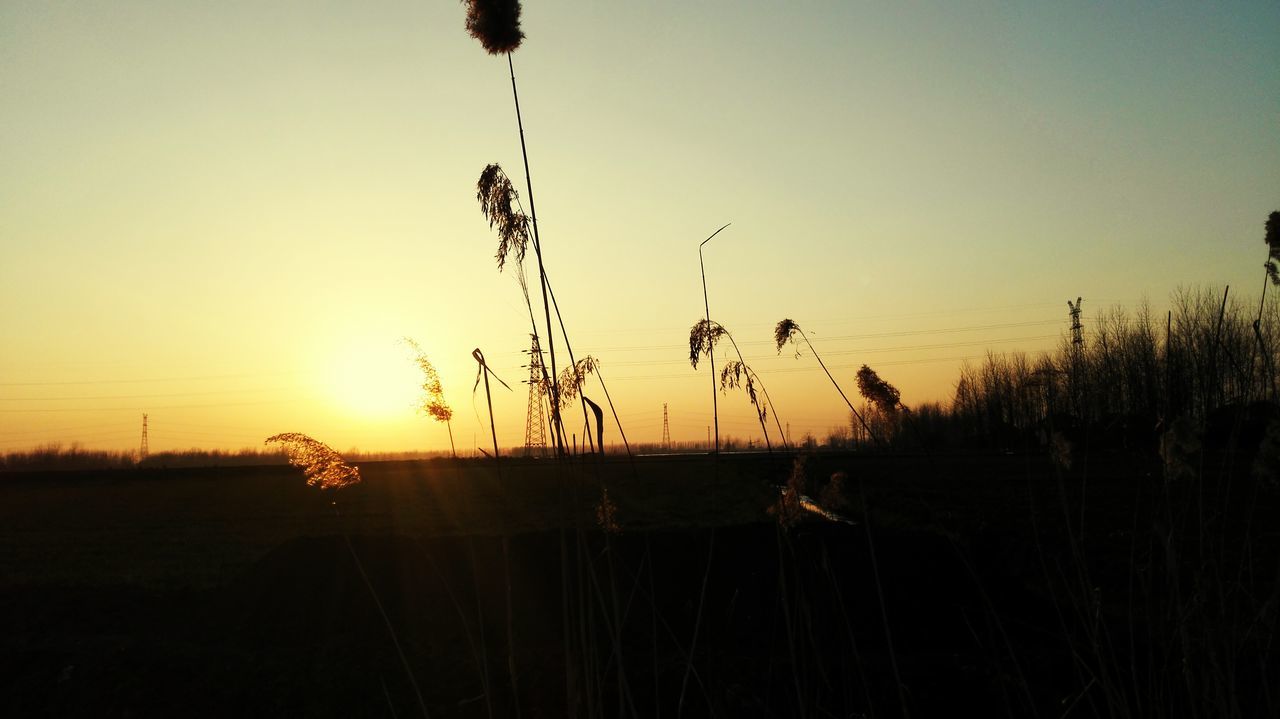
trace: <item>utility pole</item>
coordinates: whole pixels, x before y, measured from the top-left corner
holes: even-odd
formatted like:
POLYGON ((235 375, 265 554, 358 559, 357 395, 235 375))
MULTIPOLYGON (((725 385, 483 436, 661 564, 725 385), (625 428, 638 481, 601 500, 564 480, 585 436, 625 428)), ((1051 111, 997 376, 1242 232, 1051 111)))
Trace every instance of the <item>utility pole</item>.
POLYGON ((663 416, 663 424, 661 444, 664 449, 670 450, 671 446, 671 441, 669 427, 668 407, 667 403, 664 403, 663 416))

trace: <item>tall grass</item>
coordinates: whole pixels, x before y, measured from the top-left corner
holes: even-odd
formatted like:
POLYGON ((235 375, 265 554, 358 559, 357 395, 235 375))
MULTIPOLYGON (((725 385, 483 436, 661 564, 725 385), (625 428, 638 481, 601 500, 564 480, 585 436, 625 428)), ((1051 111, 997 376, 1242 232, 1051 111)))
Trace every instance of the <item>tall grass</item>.
MULTIPOLYGON (((308 485, 317 487, 322 490, 339 490, 358 484, 361 480, 359 469, 345 462, 341 455, 327 445, 302 433, 281 433, 267 438, 264 443, 280 445, 290 464, 303 469, 308 485)), ((349 553, 383 621, 424 718, 430 715, 415 676, 402 647, 397 633, 378 593, 373 585, 342 521, 336 499, 332 506, 349 553)), ((389 709, 394 713, 394 708, 389 705, 389 709)))
MULTIPOLYGON (((772 402, 760 377, 747 363, 731 334, 719 322, 703 319, 695 323, 690 329, 689 342, 689 360, 695 370, 704 354, 710 362, 714 362, 714 347, 723 339, 728 339, 738 359, 727 361, 719 372, 719 388, 722 393, 729 389, 740 388, 744 389, 755 411, 762 430, 767 448, 772 449, 766 422, 772 402)), ((775 409, 772 415, 785 448, 786 439, 775 409)))
POLYGON ((797 347, 796 358, 800 356, 799 347, 795 339, 797 335, 803 340, 841 397, 847 405, 851 414, 856 418, 866 433, 878 444, 882 443, 863 416, 852 404, 826 366, 799 324, 790 318, 785 318, 776 324, 774 334, 775 345, 779 354, 784 346, 789 343, 797 347))

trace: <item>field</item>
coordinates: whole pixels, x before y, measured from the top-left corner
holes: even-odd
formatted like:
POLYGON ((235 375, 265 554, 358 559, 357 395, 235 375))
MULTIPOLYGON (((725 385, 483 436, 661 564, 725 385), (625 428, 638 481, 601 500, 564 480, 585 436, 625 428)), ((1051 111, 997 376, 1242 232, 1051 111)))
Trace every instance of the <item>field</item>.
POLYGON ((1280 668, 1270 638, 1276 623, 1279 502, 1227 457, 1206 456, 1201 480, 1171 489, 1154 458, 1101 454, 1067 471, 1038 454, 991 453, 939 457, 818 454, 797 465, 789 454, 555 461, 386 462, 361 465, 364 482, 339 492, 320 492, 287 467, 37 473, 0 475, 0 561, 5 715, 167 716, 269 714, 296 716, 933 716, 966 713, 1003 716, 1274 715, 1280 668), (833 521, 780 504, 781 488, 803 475, 808 493, 852 522, 833 521), (602 532, 597 511, 606 487, 619 531, 602 532))

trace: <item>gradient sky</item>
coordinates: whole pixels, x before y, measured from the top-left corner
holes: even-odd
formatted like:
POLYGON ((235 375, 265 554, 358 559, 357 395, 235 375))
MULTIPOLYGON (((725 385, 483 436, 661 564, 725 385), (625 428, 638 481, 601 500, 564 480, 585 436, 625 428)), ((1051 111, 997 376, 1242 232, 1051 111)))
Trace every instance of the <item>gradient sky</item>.
MULTIPOLYGON (((1067 326, 1066 300, 1084 296, 1085 315, 1147 297, 1158 311, 1177 286, 1210 285, 1255 297, 1262 283, 1263 223, 1280 199, 1280 3, 528 2, 524 5, 525 44, 514 54, 547 267, 577 354, 597 357, 631 441, 657 441, 666 402, 675 439, 703 439, 710 420, 710 377, 687 364, 687 329, 703 315, 697 245, 720 225, 733 224, 705 247, 711 315, 733 332, 795 438, 844 423, 847 410, 811 357, 773 350, 772 325, 787 316, 801 323, 849 393, 864 361, 901 389, 905 403, 950 399, 962 357, 1052 347, 1067 326)), ((299 430, 342 450, 447 449, 446 429, 413 411, 418 375, 397 338, 413 336, 441 372, 460 450, 488 443, 483 394, 472 396, 477 346, 514 390, 494 395, 501 443, 523 442, 528 319, 514 275, 496 271, 495 240, 473 196, 483 166, 498 161, 524 189, 507 65, 466 35, 458 2, 77 2, 0 2, 0 453, 55 441, 105 449, 136 448, 142 412, 150 414, 151 450, 258 446, 268 434, 299 430)), ((720 398, 722 435, 760 436, 744 394, 720 398)))

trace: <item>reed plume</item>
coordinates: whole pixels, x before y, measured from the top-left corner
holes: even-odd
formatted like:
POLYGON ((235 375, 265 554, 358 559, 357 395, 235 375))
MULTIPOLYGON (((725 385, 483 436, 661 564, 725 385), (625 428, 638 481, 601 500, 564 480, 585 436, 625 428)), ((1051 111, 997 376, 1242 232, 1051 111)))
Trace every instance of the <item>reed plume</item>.
POLYGON ((1280 211, 1272 211, 1264 225, 1265 233, 1264 239, 1269 248, 1269 257, 1274 260, 1280 260, 1280 211))
POLYGON ((309 486, 317 486, 321 489, 341 489, 362 481, 357 467, 348 465, 338 453, 327 445, 301 433, 281 433, 265 439, 265 444, 280 444, 291 465, 303 468, 309 486))
MULTIPOLYGON (((757 413, 767 447, 771 450, 771 443, 765 422, 768 416, 767 406, 772 403, 760 377, 747 364, 731 334, 722 326, 715 321, 703 319, 698 321, 691 327, 689 341, 691 366, 696 369, 703 353, 713 359, 714 346, 723 338, 728 338, 738 358, 727 362, 721 370, 719 383, 721 392, 731 388, 744 387, 757 413), (764 401, 760 401, 756 393, 757 386, 765 397, 764 401)), ((775 411, 773 417, 785 447, 786 439, 775 411)))
POLYGON ((710 320, 701 319, 691 327, 689 339, 690 355, 689 359, 693 368, 697 369, 701 355, 705 354, 711 356, 714 346, 727 332, 722 326, 710 320))
POLYGON ((558 381, 559 398, 562 408, 568 406, 569 402, 580 395, 587 376, 598 371, 599 363, 593 356, 587 355, 562 371, 559 376, 558 381))
POLYGON ((478 40, 489 54, 498 55, 510 53, 518 48, 525 36, 520 27, 521 4, 517 0, 463 0, 467 8, 466 29, 472 37, 478 40))
POLYGON ((600 502, 595 506, 597 524, 601 529, 607 533, 614 534, 620 533, 621 529, 617 519, 617 507, 609 495, 607 487, 602 487, 601 490, 600 502))
POLYGON ((876 372, 864 364, 857 373, 857 382, 860 394, 869 401, 876 405, 881 411, 887 414, 894 414, 901 403, 899 391, 886 381, 880 378, 876 372))
MULTIPOLYGON (((784 345, 788 342, 794 342, 794 337, 797 333, 801 333, 800 326, 794 321, 788 318, 778 322, 775 328, 774 336, 776 347, 779 353, 784 345)), ((796 356, 799 357, 799 351, 797 346, 796 356)))
POLYGON ((418 409, 431 417, 435 420, 446 424, 450 439, 452 456, 456 457, 456 451, 451 429, 452 410, 444 398, 442 386, 438 373, 416 341, 406 336, 403 341, 409 348, 413 355, 413 360, 422 372, 424 379, 422 386, 424 394, 419 401, 418 409))
POLYGON ((720 374, 720 388, 722 393, 729 389, 735 389, 741 387, 745 389, 751 402, 756 408, 762 418, 767 416, 767 407, 759 401, 756 390, 756 376, 753 370, 743 362, 738 360, 732 360, 724 364, 720 374))
POLYGON ((854 406, 845 394, 816 351, 811 342, 798 323, 791 319, 787 318, 776 323, 774 334, 774 339, 777 350, 780 354, 782 347, 789 342, 795 345, 797 359, 800 355, 799 344, 795 339, 797 335, 804 341, 833 385, 852 413, 858 420, 869 437, 879 444, 881 440, 871 429, 864 417, 854 406))
POLYGON ((485 167, 477 183, 477 199, 480 204, 483 216, 488 220, 491 228, 496 228, 500 239, 496 255, 499 271, 504 269, 508 255, 514 251, 516 263, 522 266, 530 236, 530 218, 517 208, 519 195, 500 165, 493 163, 485 167))

